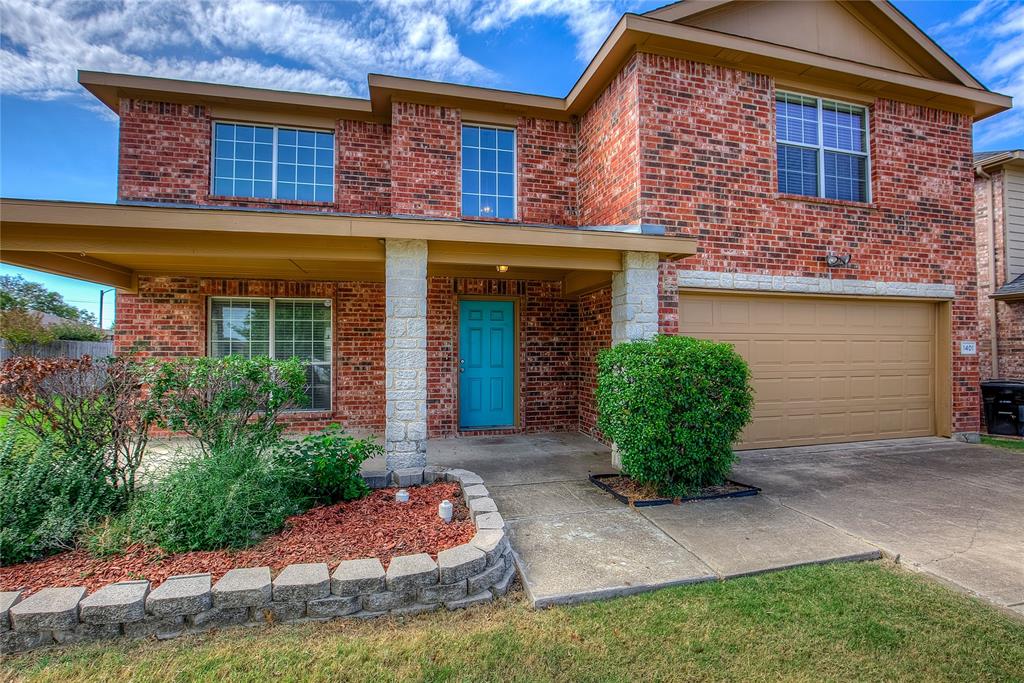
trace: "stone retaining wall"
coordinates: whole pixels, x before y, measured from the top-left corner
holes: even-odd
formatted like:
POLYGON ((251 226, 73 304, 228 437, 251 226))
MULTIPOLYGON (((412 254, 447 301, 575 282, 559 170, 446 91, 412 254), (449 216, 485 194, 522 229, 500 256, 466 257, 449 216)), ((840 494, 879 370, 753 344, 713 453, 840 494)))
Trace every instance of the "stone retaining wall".
POLYGON ((386 571, 376 558, 345 560, 330 574, 327 563, 290 564, 272 580, 270 567, 232 569, 212 586, 210 573, 170 577, 152 591, 147 580, 117 582, 87 596, 85 587, 45 588, 22 600, 23 591, 0 592, 0 653, 7 654, 43 647, 103 639, 149 637, 161 639, 228 626, 416 614, 443 608, 454 610, 490 601, 506 593, 516 574, 502 518, 479 476, 466 470, 428 467, 363 474, 371 487, 412 486, 439 481, 459 482, 477 532, 469 543, 439 552, 436 562, 427 554, 394 557, 386 571))

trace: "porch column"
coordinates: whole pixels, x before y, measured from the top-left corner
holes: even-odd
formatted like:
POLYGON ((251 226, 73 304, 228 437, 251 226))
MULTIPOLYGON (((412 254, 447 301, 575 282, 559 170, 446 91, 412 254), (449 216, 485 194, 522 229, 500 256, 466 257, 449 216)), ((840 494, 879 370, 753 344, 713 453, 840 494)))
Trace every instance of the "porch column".
POLYGON ((426 463, 427 340, 426 335, 427 291, 427 240, 387 239, 385 243, 386 257, 386 424, 385 445, 387 468, 392 469, 407 467, 423 467, 426 463))
MULTIPOLYGON (((659 288, 659 254, 647 252, 622 252, 622 271, 614 273, 612 279, 611 340, 613 346, 622 342, 651 338, 658 332, 659 288)), ((617 446, 612 443, 612 465, 621 470, 621 460, 617 446)))
POLYGON ((611 340, 613 345, 626 341, 651 338, 658 332, 659 326, 658 318, 659 302, 658 282, 659 272, 659 254, 651 252, 635 252, 628 251, 622 253, 622 270, 613 274, 612 281, 612 307, 611 311, 612 329, 611 340))

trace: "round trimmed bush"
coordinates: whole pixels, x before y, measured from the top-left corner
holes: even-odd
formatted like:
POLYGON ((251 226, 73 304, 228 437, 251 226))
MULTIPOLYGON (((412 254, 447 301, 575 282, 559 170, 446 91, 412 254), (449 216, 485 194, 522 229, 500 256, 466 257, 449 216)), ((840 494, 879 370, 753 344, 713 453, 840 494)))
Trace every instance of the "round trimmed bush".
POLYGON ((652 339, 622 343, 599 353, 597 382, 598 428, 618 447, 623 472, 639 482, 656 486, 664 496, 681 496, 691 494, 704 487, 723 483, 735 459, 732 446, 749 420, 753 399, 748 366, 731 345, 686 337, 658 335, 652 339))

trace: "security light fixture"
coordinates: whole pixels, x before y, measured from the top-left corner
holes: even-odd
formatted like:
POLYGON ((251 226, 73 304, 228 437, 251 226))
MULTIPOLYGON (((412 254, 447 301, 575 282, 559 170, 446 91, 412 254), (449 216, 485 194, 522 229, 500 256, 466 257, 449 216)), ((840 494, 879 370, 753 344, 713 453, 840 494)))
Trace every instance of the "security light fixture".
POLYGON ((826 257, 826 264, 831 268, 846 266, 850 265, 852 258, 851 254, 841 256, 830 253, 826 257))
POLYGON ((510 266, 506 265, 497 265, 496 268, 499 273, 504 273, 508 272, 510 266))

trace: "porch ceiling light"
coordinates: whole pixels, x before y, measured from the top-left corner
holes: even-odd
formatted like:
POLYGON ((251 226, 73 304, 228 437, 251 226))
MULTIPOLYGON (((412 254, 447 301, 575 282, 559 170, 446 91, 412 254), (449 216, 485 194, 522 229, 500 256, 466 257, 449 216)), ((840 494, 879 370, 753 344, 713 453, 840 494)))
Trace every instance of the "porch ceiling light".
POLYGON ((498 272, 503 273, 508 272, 510 266, 506 265, 497 265, 496 268, 498 272))

